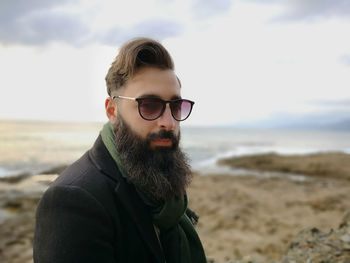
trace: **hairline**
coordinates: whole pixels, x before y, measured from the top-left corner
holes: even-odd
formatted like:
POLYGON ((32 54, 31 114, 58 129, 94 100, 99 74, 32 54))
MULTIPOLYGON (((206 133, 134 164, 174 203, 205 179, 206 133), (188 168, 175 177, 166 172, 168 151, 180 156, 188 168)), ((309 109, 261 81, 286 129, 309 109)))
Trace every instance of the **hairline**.
POLYGON ((179 85, 180 89, 182 88, 181 82, 174 69, 160 67, 156 65, 147 65, 140 67, 134 72, 132 76, 130 76, 126 82, 121 86, 111 91, 111 93, 110 97, 113 97, 121 94, 121 91, 125 90, 128 83, 131 80, 140 72, 138 71, 148 68, 152 68, 162 70, 164 71, 169 70, 173 72, 176 78, 179 85))

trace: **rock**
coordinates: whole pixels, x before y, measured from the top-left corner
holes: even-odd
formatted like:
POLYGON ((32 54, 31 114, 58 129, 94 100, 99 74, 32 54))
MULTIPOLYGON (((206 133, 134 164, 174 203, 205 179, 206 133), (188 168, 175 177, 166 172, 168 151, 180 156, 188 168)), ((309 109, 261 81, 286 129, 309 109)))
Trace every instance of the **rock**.
POLYGON ((9 183, 13 183, 11 184, 17 183, 31 176, 31 173, 25 172, 21 173, 20 174, 6 177, 0 177, 0 182, 9 183))
POLYGON ((336 262, 341 263, 350 263, 350 212, 345 215, 345 216, 338 230, 332 230, 327 233, 322 232, 316 228, 309 228, 302 231, 291 241, 289 248, 282 260, 282 263, 302 263, 306 262, 315 263, 332 263, 336 262))
POLYGON ((342 228, 349 228, 350 226, 350 212, 348 212, 344 217, 339 227, 342 228))
POLYGON ((60 166, 56 166, 52 168, 45 170, 39 173, 40 174, 60 174, 69 166, 67 165, 58 165, 60 166))
POLYGON ((219 165, 225 165, 234 168, 239 168, 262 171, 272 171, 286 173, 299 174, 320 177, 329 177, 350 180, 350 154, 339 152, 328 152, 326 153, 318 153, 307 155, 282 155, 274 153, 257 154, 220 159, 218 162, 219 165))
POLYGON ((27 176, 16 182, 12 180, 4 182, 4 179, 0 183, 0 263, 32 263, 32 249, 34 232, 36 207, 43 193, 49 185, 42 183, 48 181, 52 182, 57 176, 55 175, 38 175, 36 176, 27 176))

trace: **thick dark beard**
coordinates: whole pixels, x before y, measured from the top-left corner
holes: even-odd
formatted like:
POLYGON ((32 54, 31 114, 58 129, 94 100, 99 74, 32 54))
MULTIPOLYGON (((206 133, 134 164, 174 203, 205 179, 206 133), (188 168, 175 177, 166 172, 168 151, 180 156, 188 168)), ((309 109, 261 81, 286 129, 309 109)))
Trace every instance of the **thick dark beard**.
POLYGON ((145 140, 135 133, 131 129, 119 115, 114 127, 116 148, 120 156, 120 159, 128 175, 128 181, 135 185, 144 192, 150 195, 158 201, 165 201, 169 200, 175 196, 181 196, 185 194, 186 189, 192 178, 188 159, 179 146, 179 142, 180 134, 176 137, 172 131, 161 130, 158 134, 149 134, 145 140), (155 138, 168 138, 172 140, 172 147, 158 147, 151 150, 150 141, 155 138))

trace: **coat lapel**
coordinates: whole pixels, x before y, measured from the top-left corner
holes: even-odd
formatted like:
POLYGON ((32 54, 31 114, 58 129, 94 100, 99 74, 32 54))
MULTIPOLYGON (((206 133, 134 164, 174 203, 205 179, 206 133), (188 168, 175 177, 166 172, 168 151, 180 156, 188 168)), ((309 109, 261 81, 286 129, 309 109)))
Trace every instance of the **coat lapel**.
POLYGON ((98 169, 110 178, 116 182, 115 193, 117 197, 130 215, 130 217, 135 223, 142 237, 159 262, 165 262, 165 258, 156 236, 150 212, 145 205, 136 192, 134 186, 126 182, 126 181, 122 176, 113 158, 112 158, 104 144, 100 135, 97 139, 93 147, 89 152, 89 156, 98 169))

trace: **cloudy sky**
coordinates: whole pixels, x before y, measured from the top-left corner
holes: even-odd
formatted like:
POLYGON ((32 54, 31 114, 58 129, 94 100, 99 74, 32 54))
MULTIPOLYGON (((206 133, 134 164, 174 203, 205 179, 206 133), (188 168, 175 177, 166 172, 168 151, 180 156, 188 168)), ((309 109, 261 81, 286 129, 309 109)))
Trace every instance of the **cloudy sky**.
POLYGON ((104 101, 107 96, 104 77, 121 44, 128 39, 139 36, 148 36, 161 41, 171 53, 175 62, 176 71, 183 84, 182 96, 196 101, 193 114, 186 124, 195 125, 225 125, 290 117, 321 115, 346 117, 350 114, 350 1, 344 0, 177 0, 126 1, 109 0, 0 0, 0 119, 68 120, 73 121, 105 121, 104 101))

